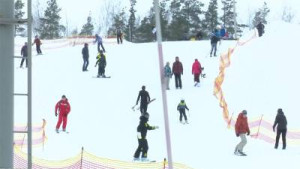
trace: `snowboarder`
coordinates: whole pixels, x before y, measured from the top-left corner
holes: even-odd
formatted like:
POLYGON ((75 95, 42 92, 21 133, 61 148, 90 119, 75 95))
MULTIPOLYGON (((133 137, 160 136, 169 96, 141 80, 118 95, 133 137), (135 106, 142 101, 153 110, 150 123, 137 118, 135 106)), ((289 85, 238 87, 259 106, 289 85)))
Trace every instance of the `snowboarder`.
POLYGON ((138 105, 139 100, 141 100, 140 103, 140 111, 142 114, 146 112, 147 112, 148 103, 149 103, 151 99, 150 98, 149 93, 144 89, 147 87, 143 86, 142 85, 142 90, 140 90, 137 98, 136 105, 138 105))
POLYGON ((135 152, 134 155, 134 161, 149 161, 147 158, 148 144, 146 137, 147 135, 147 131, 150 130, 154 130, 160 128, 157 126, 151 126, 147 123, 149 119, 149 115, 146 111, 146 113, 144 113, 140 116, 140 120, 139 124, 137 128, 137 129, 138 136, 137 134, 138 141, 138 147, 135 152), (140 153, 142 153, 141 160, 140 157, 140 153))
POLYGON ((101 49, 100 51, 96 58, 97 60, 96 65, 95 63, 95 68, 98 64, 98 73, 97 77, 104 77, 104 78, 106 77, 105 74, 106 61, 106 57, 101 49))
POLYGON ((273 130, 275 133, 275 128, 277 125, 277 133, 276 138, 275 149, 279 148, 278 147, 279 139, 280 139, 280 135, 282 135, 282 140, 283 146, 282 148, 283 150, 286 149, 286 142, 287 126, 287 120, 281 108, 279 108, 277 112, 277 115, 275 121, 274 120, 273 130))
POLYGON ((219 40, 220 42, 219 32, 216 28, 214 32, 214 33, 211 34, 211 40, 210 38, 211 42, 211 48, 210 57, 212 57, 212 54, 214 50, 214 55, 216 58, 217 44, 219 40))
POLYGON ((172 71, 175 76, 175 85, 177 90, 178 88, 182 89, 182 86, 181 75, 183 75, 183 67, 181 61, 180 63, 179 58, 180 57, 176 56, 175 61, 173 64, 172 71))
POLYGON ((122 45, 123 40, 122 39, 123 34, 121 30, 120 29, 119 27, 117 30, 117 41, 118 45, 120 42, 122 45))
POLYGON ((58 121, 56 127, 56 132, 59 132, 59 129, 62 122, 63 124, 63 126, 62 127, 64 132, 66 131, 67 121, 68 114, 70 113, 71 108, 69 103, 68 100, 65 95, 63 95, 60 101, 56 104, 55 109, 55 116, 57 116, 59 111, 59 116, 58 121))
POLYGON ((194 75, 194 79, 195 85, 193 86, 197 86, 200 82, 200 81, 199 77, 202 71, 201 65, 199 61, 197 60, 199 59, 195 59, 195 61, 192 66, 192 74, 194 75))
POLYGON ((41 48, 40 47, 42 43, 41 42, 37 35, 35 37, 34 43, 33 41, 32 45, 36 44, 36 50, 38 55, 41 55, 42 53, 41 48))
POLYGON ((172 72, 170 67, 170 63, 168 62, 167 62, 164 68, 164 76, 166 84, 166 89, 169 90, 170 90, 169 85, 170 80, 172 77, 172 72))
POLYGON ((188 123, 187 117, 185 111, 186 108, 189 112, 189 109, 186 104, 184 100, 185 99, 181 99, 180 103, 178 104, 177 109, 179 111, 180 115, 179 120, 181 121, 179 122, 185 124, 189 124, 188 123), (185 121, 185 122, 186 123, 182 122, 182 115, 184 117, 185 121))
POLYGON ((85 43, 83 49, 82 50, 83 62, 83 66, 82 71, 88 71, 87 68, 89 64, 89 54, 88 43, 85 43))
POLYGON ((264 32, 264 28, 265 26, 261 23, 263 22, 259 22, 257 26, 256 27, 258 31, 259 36, 260 38, 263 34, 264 32))
POLYGON ((94 43, 98 42, 97 43, 97 48, 99 53, 100 51, 100 47, 101 45, 102 49, 104 53, 105 51, 103 44, 102 37, 97 34, 95 35, 95 39, 94 43))
POLYGON ((25 42, 25 43, 21 49, 21 53, 22 59, 20 64, 20 68, 24 67, 23 66, 24 61, 26 60, 26 69, 28 66, 28 60, 27 59, 28 55, 28 51, 27 42, 25 42))
POLYGON ((241 138, 241 142, 236 146, 234 154, 237 155, 246 156, 246 155, 243 151, 244 146, 247 144, 246 134, 249 135, 250 135, 250 131, 249 129, 247 117, 247 111, 245 110, 243 110, 239 115, 236 122, 235 127, 236 136, 241 138))

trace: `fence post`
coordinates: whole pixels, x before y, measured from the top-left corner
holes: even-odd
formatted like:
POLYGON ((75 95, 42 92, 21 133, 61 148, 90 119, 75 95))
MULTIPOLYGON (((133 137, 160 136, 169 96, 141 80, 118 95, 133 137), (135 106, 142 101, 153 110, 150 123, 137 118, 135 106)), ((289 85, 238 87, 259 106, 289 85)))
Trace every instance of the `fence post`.
POLYGON ((259 134, 261 124, 263 116, 263 115, 262 113, 261 118, 259 124, 259 126, 256 137, 257 138, 259 134))
POLYGON ((230 119, 229 119, 227 128, 230 128, 230 125, 234 114, 233 112, 230 119))
POLYGON ((80 165, 80 169, 82 169, 83 159, 83 155, 84 147, 82 147, 81 152, 81 158, 80 165))
POLYGON ((164 165, 163 169, 166 169, 166 158, 164 158, 164 162, 163 163, 164 165))

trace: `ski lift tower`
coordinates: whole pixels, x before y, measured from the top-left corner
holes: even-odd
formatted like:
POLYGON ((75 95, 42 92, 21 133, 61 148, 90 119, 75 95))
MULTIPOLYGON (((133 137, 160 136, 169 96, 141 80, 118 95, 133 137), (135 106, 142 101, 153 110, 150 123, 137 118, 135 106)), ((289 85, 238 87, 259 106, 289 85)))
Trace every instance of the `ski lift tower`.
POLYGON ((27 8, 28 6, 27 15, 28 13, 27 19, 14 19, 14 0, 0 0, 0 68, 0 168, 14 168, 13 162, 14 152, 14 133, 22 133, 27 134, 27 144, 28 169, 32 169, 32 120, 31 122, 32 103, 31 99, 32 93, 31 87, 32 75, 32 66, 31 62, 32 58, 31 45, 32 39, 31 29, 32 31, 31 20, 32 16, 31 9, 31 0, 27 0, 27 8), (28 46, 28 73, 27 85, 28 87, 26 93, 15 93, 14 88, 14 59, 18 59, 23 57, 18 56, 14 56, 14 44, 15 26, 20 24, 27 24, 28 28, 28 40, 27 38, 28 46), (27 111, 28 115, 27 120, 27 131, 14 131, 14 97, 27 97, 27 111))

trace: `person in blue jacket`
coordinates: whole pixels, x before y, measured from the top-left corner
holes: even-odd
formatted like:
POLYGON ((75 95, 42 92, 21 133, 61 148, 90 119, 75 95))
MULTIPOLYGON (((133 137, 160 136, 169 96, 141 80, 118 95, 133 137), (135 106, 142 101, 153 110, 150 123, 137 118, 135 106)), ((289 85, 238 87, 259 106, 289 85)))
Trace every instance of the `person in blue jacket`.
POLYGON ((102 37, 97 34, 95 35, 95 39, 94 43, 98 42, 97 43, 97 47, 99 54, 100 52, 100 45, 102 48, 103 52, 105 52, 105 49, 103 45, 102 37))

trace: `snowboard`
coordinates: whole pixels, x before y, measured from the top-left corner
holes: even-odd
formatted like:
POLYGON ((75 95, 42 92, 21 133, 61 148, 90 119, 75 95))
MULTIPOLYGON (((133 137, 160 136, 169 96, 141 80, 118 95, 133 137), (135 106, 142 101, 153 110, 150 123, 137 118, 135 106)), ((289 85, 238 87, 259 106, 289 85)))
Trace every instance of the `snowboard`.
MULTIPOLYGON (((136 108, 137 105, 134 105, 132 108, 133 111, 138 110, 140 110, 140 106, 136 108)), ((155 98, 151 99, 148 103, 149 104, 157 99, 155 98)))
POLYGON ((111 78, 111 76, 101 77, 93 76, 93 78, 111 78))

